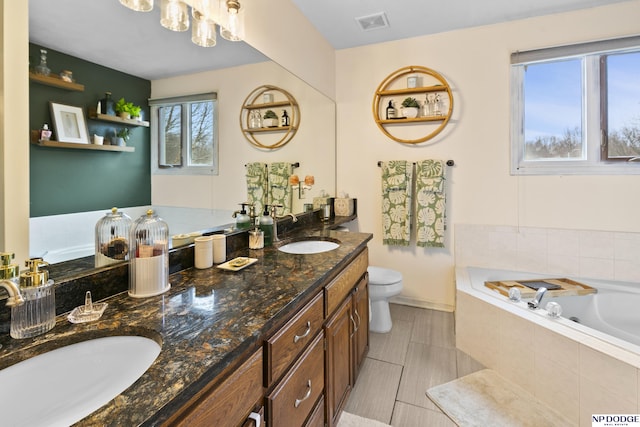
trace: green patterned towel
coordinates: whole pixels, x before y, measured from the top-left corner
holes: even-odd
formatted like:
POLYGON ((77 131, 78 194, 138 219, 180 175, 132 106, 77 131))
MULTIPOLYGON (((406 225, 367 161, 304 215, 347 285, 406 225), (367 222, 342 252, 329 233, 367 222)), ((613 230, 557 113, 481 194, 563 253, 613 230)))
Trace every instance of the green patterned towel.
POLYGON ((264 210, 264 205, 266 200, 267 190, 267 164, 256 162, 254 163, 250 163, 246 165, 247 170, 246 174, 248 201, 254 205, 256 214, 261 215, 264 210))
POLYGON ((390 161, 386 162, 382 162, 382 212, 383 244, 388 245, 408 246, 410 242, 411 204, 411 193, 413 166, 412 162, 402 161, 390 161))
POLYGON ((282 216, 287 213, 291 213, 292 201, 292 192, 289 183, 289 178, 291 174, 291 163, 281 162, 271 163, 268 170, 269 200, 269 204, 274 205, 282 205, 284 208, 278 208, 277 212, 277 216, 282 216))
POLYGON ((417 220, 416 237, 416 245, 420 247, 444 247, 445 213, 445 188, 444 186, 445 176, 444 162, 440 160, 424 160, 416 163, 416 216, 417 220))

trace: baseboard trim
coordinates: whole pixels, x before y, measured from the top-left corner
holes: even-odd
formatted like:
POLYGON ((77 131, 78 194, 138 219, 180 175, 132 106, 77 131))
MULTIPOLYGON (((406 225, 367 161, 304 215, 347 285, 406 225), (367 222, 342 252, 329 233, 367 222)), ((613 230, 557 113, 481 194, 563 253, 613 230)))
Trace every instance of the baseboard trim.
POLYGON ((431 301, 426 301, 408 297, 404 296, 395 296, 390 299, 390 302, 393 303, 410 306, 448 312, 453 312, 455 309, 455 307, 449 304, 435 303, 431 301))

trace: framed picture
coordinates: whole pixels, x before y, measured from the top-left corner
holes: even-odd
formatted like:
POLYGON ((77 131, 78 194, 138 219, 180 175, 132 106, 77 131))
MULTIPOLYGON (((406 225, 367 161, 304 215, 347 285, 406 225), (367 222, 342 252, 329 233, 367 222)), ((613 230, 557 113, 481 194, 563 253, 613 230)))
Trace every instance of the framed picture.
POLYGON ((83 109, 79 107, 50 102, 50 109, 57 141, 61 142, 85 144, 89 144, 88 130, 83 109))

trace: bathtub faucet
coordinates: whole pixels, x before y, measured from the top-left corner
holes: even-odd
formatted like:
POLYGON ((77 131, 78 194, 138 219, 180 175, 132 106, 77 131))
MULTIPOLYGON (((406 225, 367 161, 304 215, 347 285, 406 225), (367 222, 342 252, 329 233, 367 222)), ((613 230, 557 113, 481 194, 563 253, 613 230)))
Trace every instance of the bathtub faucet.
POLYGON ((540 287, 537 291, 533 300, 528 302, 528 307, 531 309, 535 309, 539 308, 540 302, 541 304, 542 299, 547 291, 548 290, 544 287, 540 287))

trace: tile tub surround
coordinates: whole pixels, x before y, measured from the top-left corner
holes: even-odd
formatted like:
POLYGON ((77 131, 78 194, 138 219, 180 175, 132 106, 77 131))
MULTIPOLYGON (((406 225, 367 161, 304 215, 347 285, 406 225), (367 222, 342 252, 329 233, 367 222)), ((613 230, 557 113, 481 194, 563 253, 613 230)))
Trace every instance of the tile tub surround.
POLYGON ((63 315, 58 317, 56 327, 47 334, 27 340, 13 340, 7 335, 0 336, 0 369, 16 362, 24 355, 31 356, 54 348, 77 337, 88 338, 125 333, 136 333, 161 339, 162 350, 158 358, 150 368, 134 385, 90 416, 81 421, 78 425, 157 425, 188 401, 205 385, 237 367, 240 360, 262 344, 263 337, 281 325, 284 319, 325 285, 358 254, 365 248, 372 235, 365 233, 350 233, 325 230, 302 230, 295 235, 323 235, 341 240, 340 247, 330 252, 308 255, 292 255, 283 253, 272 247, 257 251, 242 248, 228 257, 251 256, 259 258, 258 262, 240 272, 228 272, 213 268, 202 270, 190 268, 170 275, 171 289, 163 295, 144 299, 129 298, 125 292, 106 299, 109 305, 103 317, 96 322, 76 325, 69 323, 63 315))
POLYGON ((591 426, 591 415, 602 413, 637 413, 640 409, 640 354, 631 351, 600 340, 548 318, 509 303, 506 298, 497 296, 471 288, 468 270, 459 266, 456 270, 457 294, 456 323, 456 346, 485 366, 496 371, 510 381, 520 386, 558 412, 575 425, 591 426))
POLYGON ((640 282, 640 233, 590 230, 575 230, 551 228, 464 224, 455 224, 455 267, 473 266, 503 270, 524 271, 619 281, 640 282))

